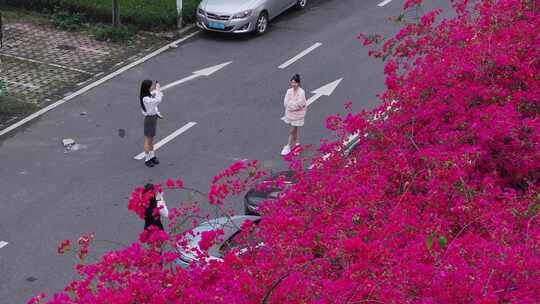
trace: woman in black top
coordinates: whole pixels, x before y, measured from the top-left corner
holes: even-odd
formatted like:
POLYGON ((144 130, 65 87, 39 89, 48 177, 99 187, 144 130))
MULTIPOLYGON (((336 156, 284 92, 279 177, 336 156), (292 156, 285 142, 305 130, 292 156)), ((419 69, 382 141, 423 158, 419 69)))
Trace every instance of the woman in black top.
MULTIPOLYGON (((161 192, 157 192, 155 195, 150 198, 150 202, 148 206, 145 211, 145 224, 144 228, 145 230, 152 226, 156 226, 159 230, 164 230, 163 223, 162 225, 161 218, 162 216, 166 218, 168 217, 168 210, 165 201, 161 192), (155 209, 158 209, 158 211, 154 212, 155 209)), ((150 191, 156 190, 153 184, 147 184, 144 189, 143 194, 144 194, 150 191)))

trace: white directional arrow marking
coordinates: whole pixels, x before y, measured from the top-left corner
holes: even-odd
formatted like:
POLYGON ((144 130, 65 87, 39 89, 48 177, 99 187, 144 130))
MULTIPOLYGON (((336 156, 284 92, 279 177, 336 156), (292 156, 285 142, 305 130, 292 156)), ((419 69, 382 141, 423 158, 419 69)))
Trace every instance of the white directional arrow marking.
POLYGON ((385 0, 381 2, 377 5, 380 7, 382 7, 386 5, 392 1, 393 0, 385 0))
POLYGON ((340 79, 325 85, 311 92, 311 93, 315 94, 315 95, 308 99, 307 102, 307 106, 308 106, 312 103, 318 99, 323 96, 330 96, 340 83, 343 79, 344 78, 340 78, 340 79))
POLYGON ((4 241, 0 241, 0 249, 8 245, 9 243, 4 241))
POLYGON ((186 82, 203 76, 209 76, 225 67, 226 66, 232 63, 232 61, 230 61, 221 64, 206 68, 199 70, 193 72, 193 74, 184 78, 166 85, 162 86, 161 89, 162 91, 166 90, 170 88, 186 82))
POLYGON ((308 106, 323 96, 330 96, 340 83, 343 79, 344 78, 340 78, 317 89, 312 91, 311 93, 315 94, 307 100, 307 106, 308 106))

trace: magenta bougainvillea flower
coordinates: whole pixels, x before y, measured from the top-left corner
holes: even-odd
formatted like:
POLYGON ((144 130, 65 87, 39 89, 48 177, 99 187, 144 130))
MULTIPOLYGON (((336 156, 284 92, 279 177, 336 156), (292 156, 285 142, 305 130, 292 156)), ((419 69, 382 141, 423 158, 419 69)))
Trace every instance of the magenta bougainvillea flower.
MULTIPOLYGON (((304 150, 288 159, 298 182, 273 201, 262 204, 260 222, 249 237, 258 241, 241 252, 226 253, 222 261, 200 262, 186 270, 175 266, 175 247, 187 244, 181 233, 146 232, 140 241, 122 250, 110 252, 93 264, 81 264, 76 268, 81 278, 69 284, 65 291, 54 296, 48 303, 417 303, 540 303, 540 3, 536 0, 452 0, 454 12, 449 19, 441 19, 439 9, 410 20, 403 14, 396 18, 403 26, 395 36, 387 39, 376 35, 360 34, 362 44, 372 47, 370 54, 385 61, 386 90, 379 95, 383 104, 372 112, 349 113, 328 118, 328 127, 336 134, 333 140, 322 141, 318 153, 307 161, 304 150), (360 134, 360 144, 346 157, 341 143, 351 134, 360 134), (313 163, 310 170, 304 170, 306 161, 313 163)), ((226 213, 227 198, 239 194, 264 175, 255 161, 236 163, 215 177, 206 198, 210 204, 226 213)), ((134 190, 128 208, 140 216, 145 205, 141 188, 134 190)), ((172 210, 173 217, 188 217, 197 207, 172 210)), ((417 9, 422 0, 407 0, 404 9, 417 9)), ((204 236, 205 248, 219 235, 210 233, 204 236)), ((43 302, 45 295, 39 295, 29 303, 43 302)))

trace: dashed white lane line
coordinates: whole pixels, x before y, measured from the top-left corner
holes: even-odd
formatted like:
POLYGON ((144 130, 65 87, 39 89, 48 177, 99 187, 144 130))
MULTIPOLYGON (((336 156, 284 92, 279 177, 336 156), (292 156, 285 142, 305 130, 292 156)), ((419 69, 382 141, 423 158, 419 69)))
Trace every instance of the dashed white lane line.
MULTIPOLYGON (((55 108, 76 97, 98 86, 122 73, 160 54, 169 49, 173 46, 183 42, 200 33, 200 31, 196 31, 165 46, 149 54, 138 60, 133 62, 98 80, 90 84, 52 104, 30 115, 16 123, 4 129, 0 130, 0 136, 1 136, 25 124, 55 108)), ((189 26, 185 29, 191 29, 195 26, 189 26)), ((101 74, 93 76, 96 77, 101 74)))
POLYGON ((0 249, 8 245, 9 243, 5 241, 0 241, 0 249))
POLYGON ((386 5, 392 1, 393 0, 385 0, 381 2, 377 5, 380 7, 382 7, 386 5))
MULTIPOLYGON (((161 147, 176 137, 185 132, 198 123, 194 122, 190 122, 185 125, 179 129, 169 135, 154 145, 154 151, 158 150, 161 147)), ((141 153, 135 156, 134 159, 139 160, 141 160, 145 157, 144 152, 141 152, 141 153)))
POLYGON ((318 42, 301 52, 297 55, 284 63, 277 68, 281 69, 284 69, 308 54, 316 49, 322 45, 322 43, 318 42))

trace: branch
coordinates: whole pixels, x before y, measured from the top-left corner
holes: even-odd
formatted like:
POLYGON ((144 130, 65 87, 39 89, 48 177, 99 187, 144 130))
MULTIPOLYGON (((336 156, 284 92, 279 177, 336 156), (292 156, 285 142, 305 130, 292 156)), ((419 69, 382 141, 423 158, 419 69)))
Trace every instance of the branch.
POLYGON ((267 304, 268 302, 269 297, 270 299, 271 294, 284 279, 290 275, 290 272, 281 277, 273 284, 272 285, 265 295, 265 296, 261 302, 261 304, 267 304))

